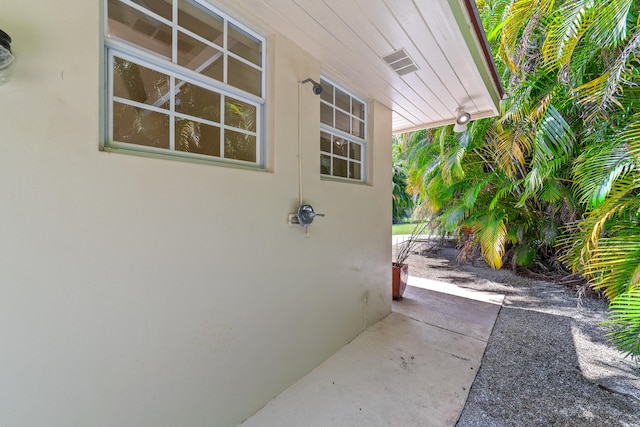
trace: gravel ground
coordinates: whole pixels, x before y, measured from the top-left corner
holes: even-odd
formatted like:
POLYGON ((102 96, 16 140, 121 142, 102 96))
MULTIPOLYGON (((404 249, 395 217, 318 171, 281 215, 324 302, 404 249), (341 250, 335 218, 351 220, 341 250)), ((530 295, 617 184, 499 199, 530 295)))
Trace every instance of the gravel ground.
POLYGON ((640 426, 640 366, 607 343, 606 332, 597 322, 606 319, 606 303, 603 299, 585 298, 578 300, 575 292, 561 285, 518 276, 507 270, 492 270, 481 260, 460 265, 456 261, 456 249, 449 247, 438 247, 426 242, 420 249, 421 254, 415 253, 409 258, 409 275, 458 284, 458 286, 504 294, 505 299, 490 338, 483 359, 457 426, 592 426, 596 427, 621 426, 640 426))

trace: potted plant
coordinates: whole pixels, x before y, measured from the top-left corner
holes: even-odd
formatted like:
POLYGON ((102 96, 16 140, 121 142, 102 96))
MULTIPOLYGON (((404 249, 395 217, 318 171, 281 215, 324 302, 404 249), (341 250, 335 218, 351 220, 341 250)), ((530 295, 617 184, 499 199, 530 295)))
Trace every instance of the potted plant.
POLYGON ((404 241, 396 245, 396 254, 395 259, 392 263, 392 295, 393 299, 401 299, 406 288, 408 276, 408 265, 406 262, 407 259, 413 252, 417 244, 421 243, 422 241, 421 237, 428 223, 425 221, 421 221, 416 224, 411 233, 404 241))

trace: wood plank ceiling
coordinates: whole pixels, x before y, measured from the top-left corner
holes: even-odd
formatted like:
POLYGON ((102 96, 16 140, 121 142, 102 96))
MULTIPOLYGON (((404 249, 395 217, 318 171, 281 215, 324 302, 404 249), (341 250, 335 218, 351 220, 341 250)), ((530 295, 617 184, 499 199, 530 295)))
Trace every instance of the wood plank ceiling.
POLYGON ((322 65, 322 73, 365 99, 376 100, 393 110, 393 133, 448 124, 455 121, 458 106, 471 114, 473 119, 496 115, 502 90, 495 78, 493 64, 483 52, 485 42, 473 28, 474 15, 465 0, 210 0, 215 4, 268 35, 272 32, 280 32, 314 55, 322 65), (381 58, 399 49, 404 49, 419 69, 403 75, 398 74, 381 58))

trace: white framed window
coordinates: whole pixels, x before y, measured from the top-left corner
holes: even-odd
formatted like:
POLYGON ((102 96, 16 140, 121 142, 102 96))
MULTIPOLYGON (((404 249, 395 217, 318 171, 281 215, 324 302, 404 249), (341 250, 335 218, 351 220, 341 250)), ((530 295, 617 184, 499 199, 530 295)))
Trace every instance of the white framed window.
POLYGON ((254 166, 263 166, 264 150, 262 123, 264 115, 265 59, 265 39, 202 0, 105 0, 106 12, 105 41, 107 92, 107 133, 104 149, 118 149, 205 160, 223 161, 254 166))
POLYGON ((367 152, 367 113, 366 103, 329 80, 323 77, 321 83, 323 90, 321 94, 321 100, 320 171, 321 175, 334 177, 361 182, 365 181, 367 152))

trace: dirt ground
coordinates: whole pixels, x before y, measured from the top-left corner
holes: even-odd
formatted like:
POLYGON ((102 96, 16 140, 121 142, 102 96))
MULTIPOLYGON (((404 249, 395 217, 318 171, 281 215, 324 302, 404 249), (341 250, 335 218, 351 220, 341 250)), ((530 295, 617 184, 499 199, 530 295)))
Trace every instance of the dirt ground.
POLYGON ((486 349, 480 369, 474 382, 457 426, 592 426, 596 427, 621 426, 640 426, 640 365, 625 357, 607 342, 606 331, 598 323, 606 318, 606 301, 595 298, 577 298, 576 292, 561 285, 518 276, 508 270, 492 270, 481 260, 460 265, 456 260, 457 251, 451 245, 443 247, 432 243, 424 243, 409 259, 409 275, 453 283, 462 287, 504 294, 505 299, 486 349))

